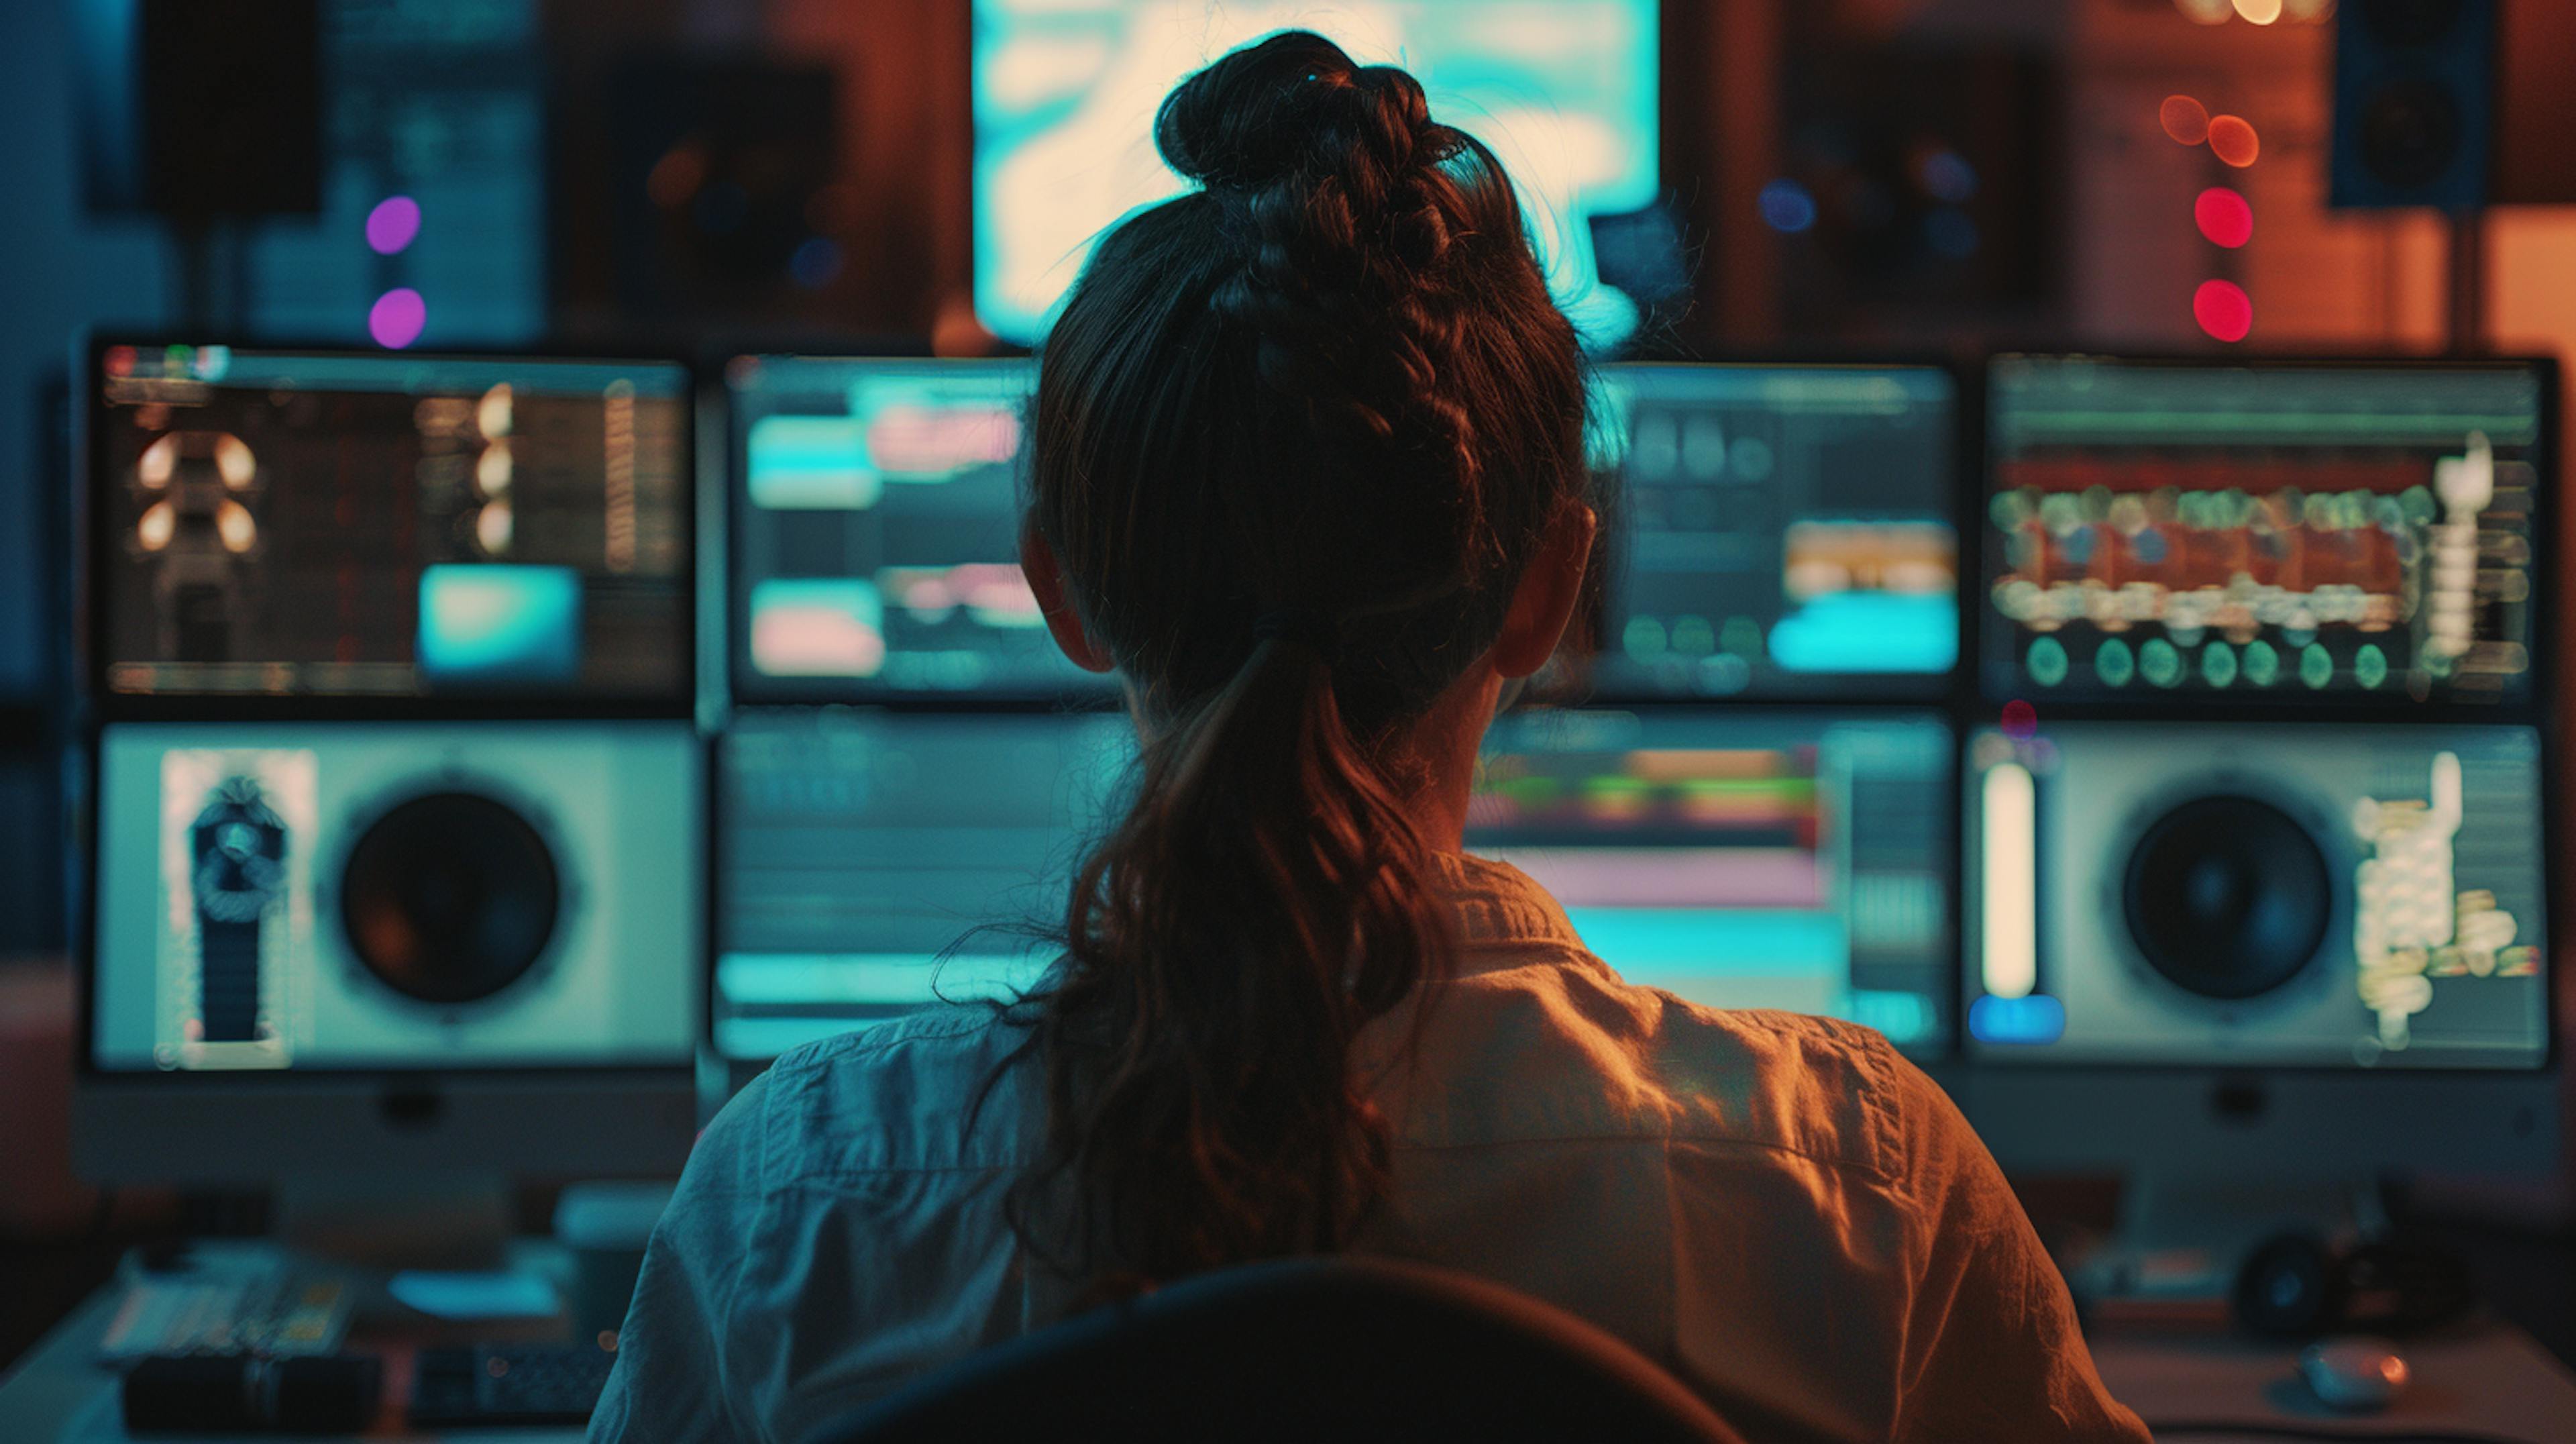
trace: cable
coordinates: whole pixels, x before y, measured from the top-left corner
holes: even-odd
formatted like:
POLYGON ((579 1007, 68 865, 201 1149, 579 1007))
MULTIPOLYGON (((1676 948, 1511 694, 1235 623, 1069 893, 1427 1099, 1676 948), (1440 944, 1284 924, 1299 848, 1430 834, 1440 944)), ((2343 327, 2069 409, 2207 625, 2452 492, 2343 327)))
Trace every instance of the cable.
POLYGON ((2504 1435, 2470 1432, 2403 1429, 2385 1431, 2363 1426, 2310 1425, 2256 1420, 2203 1420, 2147 1421, 2150 1434, 2159 1439, 2187 1437, 2197 1435, 2231 1435, 2295 1441, 2329 1441, 2333 1444, 2367 1441, 2371 1444, 2532 1444, 2529 1440, 2504 1435))

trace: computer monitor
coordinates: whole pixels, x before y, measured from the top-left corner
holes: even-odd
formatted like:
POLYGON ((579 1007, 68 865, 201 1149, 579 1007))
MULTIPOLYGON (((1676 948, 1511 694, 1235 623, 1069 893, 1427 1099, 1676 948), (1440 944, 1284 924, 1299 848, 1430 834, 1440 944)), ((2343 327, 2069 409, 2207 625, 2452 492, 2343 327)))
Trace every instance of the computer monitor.
POLYGON ((1158 105, 1180 80, 1240 45, 1284 28, 1314 28, 1366 63, 1400 63, 1423 82, 1434 116, 1485 141, 1515 180, 1552 289, 1589 344, 1606 351, 1636 331, 1640 301, 1605 283, 1594 250, 1592 220, 1646 211, 1659 199, 1659 5, 1656 0, 1383 0, 1367 4, 1214 3, 1202 0, 974 0, 975 306, 984 325, 1011 342, 1035 342, 1102 231, 1130 212, 1178 193, 1183 182, 1162 163, 1150 136, 1158 105))
POLYGON ((2559 1133, 2551 1035, 2554 738, 2545 622, 2553 606, 2544 479, 2553 471, 2554 369, 2540 362, 2145 362, 2084 357, 2000 357, 1990 373, 1990 482, 1982 550, 1981 687, 2002 718, 1964 741, 1964 1102, 1997 1156, 2025 1169, 2119 1167, 2203 1187, 2265 1179, 2366 1179, 2394 1169, 2527 1173, 2554 1166, 2559 1133))
POLYGON ((1022 434, 1036 369, 1026 360, 745 357, 728 367, 736 484, 732 508, 731 637, 735 696, 749 703, 1107 696, 1109 684, 1068 662, 1051 639, 1018 562, 1022 434))
POLYGON ((1712 1007, 1767 1008, 1836 1016, 1874 1026, 1907 1051, 1930 1056, 1946 1050, 1951 1029, 1953 840, 1947 827, 1954 766, 1951 728, 1936 712, 1637 709, 1536 710, 1503 716, 1491 731, 1469 812, 1468 849, 1516 865, 1556 896, 1589 948, 1627 979, 1712 1007))
POLYGON ((694 1126, 694 1057, 703 1030, 705 749, 693 722, 688 373, 667 363, 498 356, 416 356, 101 341, 91 352, 89 633, 99 718, 92 734, 82 1067, 75 1095, 75 1161, 99 1180, 224 1184, 522 1173, 574 1176, 666 1171, 683 1161, 694 1126))
POLYGON ((2001 356, 1989 367, 1989 488, 1982 550, 1983 686, 1991 700, 2154 707, 2509 708, 2531 702, 2548 619, 2540 602, 2556 374, 2550 362, 2152 362, 2076 356, 2001 356))
POLYGON ((1129 719, 1116 712, 925 712, 843 707, 739 709, 719 747, 721 870, 712 1035, 719 1054, 736 1062, 766 1060, 808 1041, 921 1009, 939 998, 993 998, 1032 983, 1052 957, 1031 929, 1061 923, 1075 857, 1111 807, 1136 743, 1129 719))
POLYGON ((1610 364, 1597 373, 1593 461, 1615 476, 1592 688, 1602 698, 1941 699, 1960 656, 1956 558, 1957 384, 1948 370, 1927 366, 1839 366, 1610 364))
POLYGON ((538 702, 685 713, 692 693, 689 371, 671 362, 297 350, 99 340, 90 347, 88 427, 92 683, 113 715, 200 716, 217 700, 330 699, 418 716, 425 705, 478 709, 538 702))

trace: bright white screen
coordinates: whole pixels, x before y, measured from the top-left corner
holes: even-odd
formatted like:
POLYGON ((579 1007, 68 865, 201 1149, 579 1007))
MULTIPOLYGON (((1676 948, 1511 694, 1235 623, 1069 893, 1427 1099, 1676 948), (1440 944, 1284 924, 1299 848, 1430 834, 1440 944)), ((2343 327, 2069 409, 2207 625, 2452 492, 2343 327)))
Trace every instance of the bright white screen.
POLYGON ((1556 296, 1594 349, 1613 347, 1636 327, 1635 304, 1597 279, 1587 218, 1646 208, 1657 195, 1657 0, 1362 0, 1358 3, 1304 4, 1268 0, 974 0, 976 306, 984 325, 1008 341, 1036 340, 1102 230, 1137 208, 1171 197, 1183 184, 1154 151, 1150 126, 1162 98, 1186 75, 1245 42, 1287 27, 1317 30, 1366 63, 1399 63, 1423 81, 1435 116, 1486 141, 1516 180, 1556 296))

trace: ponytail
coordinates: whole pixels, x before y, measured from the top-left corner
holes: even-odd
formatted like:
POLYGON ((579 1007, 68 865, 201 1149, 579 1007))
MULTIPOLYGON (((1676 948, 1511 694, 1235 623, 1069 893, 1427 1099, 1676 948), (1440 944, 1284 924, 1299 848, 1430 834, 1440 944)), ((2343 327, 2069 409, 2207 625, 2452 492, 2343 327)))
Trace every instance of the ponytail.
POLYGON ((1029 526, 1049 547, 1085 629, 1127 680, 1143 743, 1132 804, 1079 865, 1062 922, 1061 963, 1010 1015, 1030 1031, 1004 1068, 1034 1054, 1046 1094, 1046 1145, 1011 1193, 1011 1215, 1025 1245, 1076 1278, 1168 1278, 1225 1263, 1341 1247, 1386 1194, 1391 1138, 1352 1062, 1360 1030, 1451 973, 1448 916, 1428 888, 1426 841, 1410 816, 1421 779, 1398 772, 1410 728, 1496 640, 1522 567, 1553 519, 1581 498, 1585 390, 1576 338, 1546 292, 1510 182, 1484 145, 1431 118, 1419 84, 1395 67, 1362 67, 1321 36, 1289 31, 1224 57, 1174 90, 1156 119, 1158 148, 1198 189, 1131 217, 1104 237, 1050 331, 1030 420, 1029 526))

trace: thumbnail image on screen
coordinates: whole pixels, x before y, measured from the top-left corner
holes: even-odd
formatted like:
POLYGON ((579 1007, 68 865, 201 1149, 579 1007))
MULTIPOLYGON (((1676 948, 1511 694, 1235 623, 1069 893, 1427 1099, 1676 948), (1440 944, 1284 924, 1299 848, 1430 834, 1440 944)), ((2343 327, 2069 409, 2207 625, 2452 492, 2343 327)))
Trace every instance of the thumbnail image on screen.
POLYGON ((974 0, 975 302, 983 324, 1011 341, 1035 341, 1101 232, 1130 212, 1178 193, 1183 182, 1161 162, 1150 135, 1157 108, 1176 83, 1235 47, 1280 29, 1309 28, 1329 36, 1364 63, 1399 63, 1421 79, 1434 116, 1485 141, 1514 179, 1554 292, 1590 345, 1607 349, 1636 329, 1638 305, 1603 279, 1594 254, 1591 220, 1646 211, 1658 198, 1658 0, 1387 0, 1318 4, 1239 0, 974 0))
POLYGON ((514 694, 640 700, 684 698, 690 686, 688 371, 675 363, 279 351, 212 346, 98 347, 91 415, 102 681, 109 693, 361 696, 514 694))
POLYGON ((720 745, 721 831, 715 1042, 725 1057, 765 1059, 819 1037, 916 1010, 940 998, 984 998, 1034 981, 1050 958, 1012 925, 1059 920, 1077 851, 1113 795, 1134 750, 1133 728, 1122 714, 946 714, 829 708, 743 708, 720 745))
POLYGON ((1514 864, 1554 894, 1589 947, 1625 978, 1708 1006, 1775 1008, 1858 1020, 1910 1050, 1938 1050, 1949 1036, 1951 729, 1932 714, 1745 714, 1545 710, 1507 715, 1493 729, 1469 812, 1469 850, 1514 864))
POLYGON ((869 360, 764 357, 738 359, 729 370, 736 449, 734 676, 741 696, 770 700, 842 700, 912 694, 981 694, 1029 697, 1104 692, 1108 684, 1070 664, 1053 644, 1018 562, 1020 459, 1024 413, 1035 371, 1026 361, 869 360))
POLYGON ((1593 687, 1604 698, 1861 695, 1930 698, 1944 689, 1959 657, 1954 515, 1955 385, 1947 371, 1928 367, 1893 368, 1622 364, 1601 368, 1596 387, 1593 460, 1618 475, 1593 687))
POLYGON ((2533 518, 2545 448, 2543 371, 2524 364, 2324 365, 2169 363, 2023 356, 1999 358, 1990 369, 1990 492, 1983 550, 1989 620, 1982 664, 1985 689, 1998 699, 2049 695, 2099 700, 2189 696, 2199 700, 2517 702, 2529 697, 2535 552, 2544 542, 2533 518))
POLYGON ((1982 732, 1969 743, 1968 1032, 1981 1055, 2002 1061, 2531 1068, 2547 1057, 2548 1003, 2540 735, 2530 727, 2241 723, 2190 726, 2067 721, 2024 739, 1982 732))

